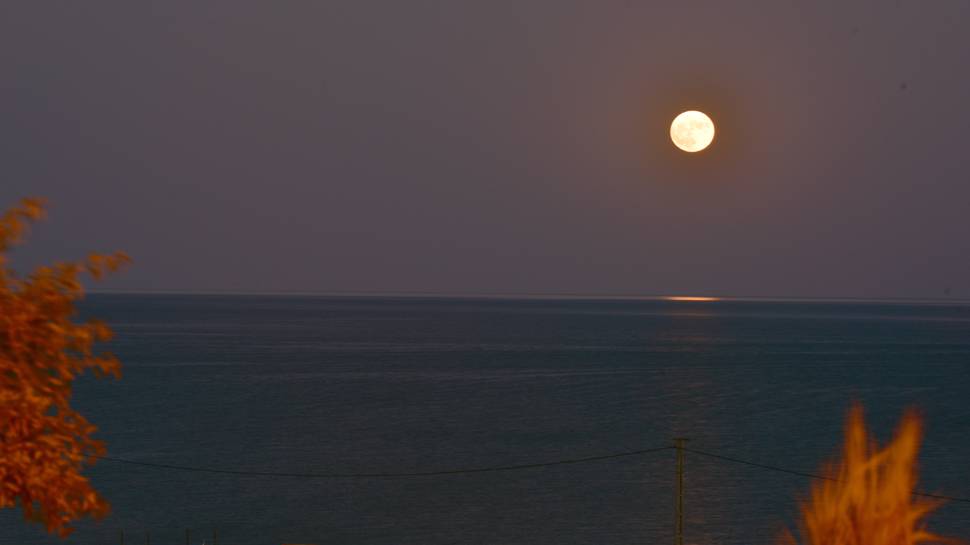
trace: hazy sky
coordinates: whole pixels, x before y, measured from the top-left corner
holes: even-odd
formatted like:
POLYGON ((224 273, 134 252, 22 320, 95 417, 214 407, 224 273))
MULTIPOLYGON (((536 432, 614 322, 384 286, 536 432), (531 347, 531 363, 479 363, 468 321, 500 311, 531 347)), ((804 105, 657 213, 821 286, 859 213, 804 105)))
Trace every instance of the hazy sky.
POLYGON ((51 216, 16 255, 22 264, 81 255, 90 250, 126 249, 136 260, 131 270, 105 286, 122 289, 490 293, 701 294, 805 296, 935 296, 970 297, 970 197, 970 1, 686 2, 541 0, 479 1, 418 0, 53 2, 7 1, 0 5, 0 206, 30 194, 48 197, 51 216), (668 141, 668 123, 682 109, 702 109, 712 116, 720 132, 710 152, 696 156, 677 151, 668 141))

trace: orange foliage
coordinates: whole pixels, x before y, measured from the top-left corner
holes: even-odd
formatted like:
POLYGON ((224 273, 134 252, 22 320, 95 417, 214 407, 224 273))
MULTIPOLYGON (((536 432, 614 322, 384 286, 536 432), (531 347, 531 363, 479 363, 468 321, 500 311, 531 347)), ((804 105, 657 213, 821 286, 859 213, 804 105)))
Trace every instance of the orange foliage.
POLYGON ((19 206, 0 216, 0 508, 22 506, 26 519, 43 523, 49 532, 65 537, 71 532, 70 522, 84 516, 102 517, 109 511, 109 505, 91 486, 80 470, 105 452, 103 443, 92 438, 96 427, 69 406, 73 378, 89 369, 99 376, 120 376, 120 364, 113 355, 95 353, 93 343, 110 339, 111 331, 101 322, 76 323, 71 320, 76 314, 75 303, 84 295, 79 279, 84 272, 97 279, 130 261, 125 254, 92 255, 82 263, 61 263, 37 269, 26 278, 20 278, 8 265, 6 252, 21 240, 28 223, 43 216, 44 202, 34 199, 24 199, 19 206))
MULTIPOLYGON (((830 480, 821 481, 813 487, 810 500, 802 504, 802 534, 806 545, 915 545, 921 543, 956 543, 958 541, 938 536, 926 530, 925 517, 943 502, 915 495, 917 478, 916 461, 922 434, 921 420, 912 410, 905 413, 891 442, 881 449, 867 431, 861 406, 854 406, 847 417, 842 459, 826 468, 825 476, 830 480)), ((795 539, 789 532, 782 541, 794 545, 795 539)))

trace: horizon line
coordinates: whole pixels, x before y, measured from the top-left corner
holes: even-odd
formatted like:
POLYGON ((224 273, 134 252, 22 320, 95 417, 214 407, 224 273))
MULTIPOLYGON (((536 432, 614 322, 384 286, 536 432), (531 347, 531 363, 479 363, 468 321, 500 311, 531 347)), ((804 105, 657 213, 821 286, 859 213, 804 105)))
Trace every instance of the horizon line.
POLYGON ((86 292, 93 295, 160 295, 290 297, 324 298, 329 297, 366 298, 485 299, 530 300, 598 300, 661 301, 703 303, 726 302, 787 302, 824 303, 828 302, 928 304, 945 305, 970 305, 970 298, 940 297, 869 297, 847 296, 798 296, 718 295, 699 293, 639 294, 554 293, 511 292, 489 293, 485 292, 355 291, 301 291, 247 290, 127 289, 90 289, 86 292))

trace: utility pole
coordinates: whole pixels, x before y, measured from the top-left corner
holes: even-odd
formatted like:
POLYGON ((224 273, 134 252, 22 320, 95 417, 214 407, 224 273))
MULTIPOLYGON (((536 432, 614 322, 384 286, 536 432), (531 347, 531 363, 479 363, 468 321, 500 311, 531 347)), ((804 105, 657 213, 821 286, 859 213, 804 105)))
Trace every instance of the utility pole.
POLYGON ((676 437, 674 441, 677 452, 677 482, 675 518, 675 545, 683 545, 684 487, 684 467, 685 455, 684 450, 685 444, 689 439, 682 437, 676 437))

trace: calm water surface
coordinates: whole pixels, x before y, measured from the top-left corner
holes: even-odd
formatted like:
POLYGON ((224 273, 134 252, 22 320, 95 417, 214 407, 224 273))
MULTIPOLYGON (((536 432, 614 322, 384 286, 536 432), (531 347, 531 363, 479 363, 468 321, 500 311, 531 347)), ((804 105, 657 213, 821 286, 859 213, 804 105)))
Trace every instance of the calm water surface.
MULTIPOLYGON (((861 303, 710 302, 230 296, 96 295, 85 302, 85 312, 107 319, 118 335, 111 347, 125 363, 122 381, 80 380, 74 403, 99 426, 111 456, 153 463, 273 472, 405 472, 550 461, 668 445, 674 436, 687 436, 695 448, 810 472, 837 451, 845 409, 852 400, 864 401, 871 425, 886 438, 905 406, 920 406, 928 422, 921 464, 924 489, 970 498, 970 307, 861 303)), ((116 544, 123 527, 128 543, 144 543, 147 528, 153 545, 182 544, 190 527, 192 544, 211 543, 214 526, 223 545, 298 543, 369 544, 667 544, 673 542, 674 452, 669 451, 599 462, 499 473, 392 479, 316 479, 204 474, 100 462, 89 474, 115 512, 101 523, 83 523, 66 543, 46 537, 38 527, 24 525, 17 510, 0 510, 0 544, 116 544)), ((769 545, 796 514, 796 502, 811 484, 804 478, 687 455, 686 542, 692 545, 769 545)), ((952 503, 930 519, 935 530, 970 539, 970 504, 952 503)))

